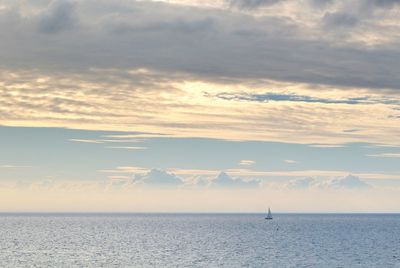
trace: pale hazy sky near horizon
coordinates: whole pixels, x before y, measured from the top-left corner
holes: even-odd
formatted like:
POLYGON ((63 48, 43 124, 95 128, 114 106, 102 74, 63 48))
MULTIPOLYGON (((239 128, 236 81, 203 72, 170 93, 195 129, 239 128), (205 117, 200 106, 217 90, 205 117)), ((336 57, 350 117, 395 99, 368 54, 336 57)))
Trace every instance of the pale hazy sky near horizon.
POLYGON ((280 211, 398 211, 400 202, 400 1, 394 0, 220 0, 210 1, 186 0, 144 1, 124 0, 0 0, 0 211, 262 211, 269 205, 280 211))

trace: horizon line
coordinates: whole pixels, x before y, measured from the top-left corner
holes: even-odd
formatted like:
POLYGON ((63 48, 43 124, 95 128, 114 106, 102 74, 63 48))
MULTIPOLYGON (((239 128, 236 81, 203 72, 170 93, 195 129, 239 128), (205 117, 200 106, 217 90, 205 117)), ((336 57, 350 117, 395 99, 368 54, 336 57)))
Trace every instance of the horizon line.
MULTIPOLYGON (((230 212, 226 211, 216 212, 203 212, 175 211, 160 212, 148 211, 118 211, 114 212, 106 211, 41 211, 0 211, 0 215, 13 214, 79 214, 101 214, 105 215, 130 214, 166 214, 195 214, 199 215, 204 214, 231 214, 244 215, 248 214, 249 215, 254 214, 252 215, 266 214, 266 212, 230 212)), ((324 211, 326 212, 292 212, 282 211, 280 212, 273 212, 274 215, 286 215, 290 214, 295 215, 335 215, 358 214, 360 215, 365 214, 390 214, 394 215, 399 214, 400 216, 400 212, 387 211, 382 212, 378 211, 364 212, 359 211, 349 212, 340 211, 336 212, 324 211)))

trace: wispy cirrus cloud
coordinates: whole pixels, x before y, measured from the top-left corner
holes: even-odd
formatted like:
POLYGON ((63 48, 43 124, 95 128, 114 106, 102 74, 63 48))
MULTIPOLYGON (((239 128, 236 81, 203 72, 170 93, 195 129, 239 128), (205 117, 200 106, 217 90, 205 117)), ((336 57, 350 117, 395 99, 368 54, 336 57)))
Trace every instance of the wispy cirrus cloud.
POLYGON ((307 146, 317 148, 341 148, 346 146, 342 144, 310 144, 307 146))
POLYGON ((103 143, 103 142, 99 140, 87 139, 69 139, 69 141, 77 142, 86 143, 94 143, 99 144, 103 143))
POLYGON ((24 165, 17 165, 3 164, 5 165, 0 165, 0 169, 19 169, 30 168, 34 168, 34 166, 24 165))
POLYGON ((381 153, 377 154, 370 154, 366 156, 374 157, 387 158, 400 158, 400 153, 381 153))
POLYGON ((132 146, 108 146, 105 148, 114 149, 118 149, 133 150, 143 150, 147 149, 146 147, 132 146))
POLYGON ((256 163, 254 162, 256 161, 250 160, 241 160, 239 163, 239 165, 246 166, 250 166, 256 163))

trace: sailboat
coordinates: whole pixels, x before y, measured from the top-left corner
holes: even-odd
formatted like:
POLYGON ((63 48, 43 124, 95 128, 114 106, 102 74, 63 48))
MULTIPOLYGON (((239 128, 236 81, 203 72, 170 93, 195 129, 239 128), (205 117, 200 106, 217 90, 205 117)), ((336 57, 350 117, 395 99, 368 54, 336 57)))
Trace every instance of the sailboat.
POLYGON ((268 208, 268 213, 265 219, 268 220, 272 220, 273 219, 270 208, 268 208))

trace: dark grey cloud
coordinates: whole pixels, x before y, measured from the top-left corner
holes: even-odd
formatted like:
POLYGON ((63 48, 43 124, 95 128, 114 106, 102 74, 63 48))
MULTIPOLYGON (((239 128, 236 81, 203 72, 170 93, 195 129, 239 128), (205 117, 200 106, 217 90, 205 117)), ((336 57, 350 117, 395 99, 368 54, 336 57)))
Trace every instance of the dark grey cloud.
POLYGON ((367 0, 363 3, 366 5, 375 6, 373 7, 388 8, 392 8, 397 5, 400 5, 400 0, 367 0))
POLYGON ((43 16, 39 18, 38 26, 40 32, 50 34, 61 32, 72 28, 76 23, 77 18, 75 15, 75 4, 67 0, 54 0, 49 3, 47 9, 43 12, 43 16))
POLYGON ((226 0, 226 1, 229 5, 243 9, 253 9, 258 8, 264 6, 268 6, 276 4, 285 0, 226 0))
POLYGON ((260 94, 256 94, 242 93, 244 94, 231 93, 225 92, 227 93, 220 93, 215 96, 218 98, 229 100, 240 100, 261 102, 276 101, 304 102, 311 103, 337 104, 362 104, 369 103, 369 97, 350 98, 341 100, 339 99, 335 99, 319 98, 301 95, 291 94, 268 93, 260 94))
POLYGON ((168 32, 186 34, 196 33, 204 31, 212 31, 215 25, 215 20, 206 17, 196 20, 178 18, 170 20, 162 21, 163 20, 152 22, 146 25, 139 25, 124 23, 110 26, 110 31, 117 34, 122 34, 137 33, 141 32, 145 33, 152 32, 168 32))
POLYGON ((336 12, 332 13, 328 12, 323 16, 323 23, 326 28, 347 27, 352 27, 356 26, 359 21, 359 19, 355 16, 347 13, 341 12, 336 12))
POLYGON ((366 23, 374 21, 374 20, 379 21, 386 18, 385 17, 388 13, 394 10, 395 8, 400 6, 400 0, 364 0, 362 1, 348 2, 340 12, 347 12, 350 10, 357 12, 357 15, 360 20, 364 20, 366 23))
MULTIPOLYGON (((72 2, 58 0, 49 4, 40 2, 36 8, 43 11, 30 16, 10 16, 10 12, 0 12, 0 35, 1 39, 0 50, 1 66, 9 68, 34 68, 46 71, 73 72, 83 72, 91 68, 125 69, 146 68, 172 74, 182 73, 194 79, 230 82, 241 80, 271 79, 285 81, 334 85, 340 87, 365 87, 375 89, 389 88, 400 89, 400 79, 398 75, 400 56, 397 45, 383 46, 373 48, 344 43, 339 46, 329 40, 310 38, 303 34, 301 27, 292 21, 279 16, 267 16, 255 18, 247 14, 225 10, 214 10, 197 7, 189 7, 156 2, 114 1, 92 0, 72 2), (41 34, 44 33, 64 33, 62 34, 41 34)), ((328 15, 328 24, 335 25, 341 24, 336 15, 328 15)), ((260 1, 251 5, 271 4, 275 1, 260 1)), ((343 25, 351 25, 353 20, 349 19, 343 25)))

